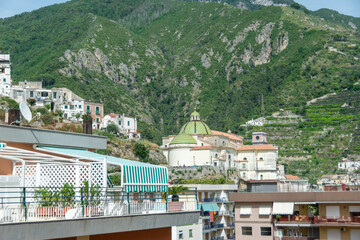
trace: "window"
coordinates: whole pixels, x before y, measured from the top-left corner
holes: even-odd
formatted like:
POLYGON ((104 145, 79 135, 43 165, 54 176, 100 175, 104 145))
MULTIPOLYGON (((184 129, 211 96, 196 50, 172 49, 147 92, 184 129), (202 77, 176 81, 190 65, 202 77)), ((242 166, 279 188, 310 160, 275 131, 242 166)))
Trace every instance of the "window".
POLYGON ((189 238, 192 238, 193 236, 193 230, 191 228, 189 231, 189 238))
POLYGON ((96 114, 100 114, 100 112, 99 107, 96 107, 96 114))
POLYGON ((53 94, 53 98, 56 99, 57 97, 57 93, 55 91, 53 94))
POLYGON ((242 168, 245 169, 246 168, 246 164, 244 163, 242 163, 242 168))
POLYGON ((127 125, 130 126, 130 121, 129 122, 128 120, 127 125))
POLYGON ((86 110, 87 108, 86 113, 91 113, 90 106, 86 106, 86 110))
POLYGON ((3 78, 3 82, 6 82, 6 78, 3 78))
POLYGON ((79 106, 77 107, 81 109, 81 105, 77 105, 79 106))
POLYGON ((242 235, 244 235, 251 236, 252 234, 252 227, 242 227, 242 235))
POLYGON ((204 146, 203 142, 202 144, 201 142, 201 146, 204 146))
POLYGON ((246 177, 246 173, 244 173, 242 174, 244 178, 246 177))
POLYGON ((179 239, 183 239, 183 231, 181 229, 179 232, 179 239))
POLYGON ((263 159, 261 156, 259 160, 262 161, 263 159))
POLYGON ((32 91, 30 91, 30 97, 33 98, 34 96, 34 92, 32 91))
POLYGON ((263 180, 263 175, 260 175, 260 180, 263 180))
POLYGON ((96 118, 96 122, 99 123, 99 118, 96 118))
POLYGON ((258 136, 255 137, 257 141, 258 140, 261 138, 258 136))
POLYGON ((247 161, 247 158, 245 157, 242 159, 245 161, 247 161))
POLYGON ((65 109, 68 109, 68 105, 65 105, 65 109))
POLYGON ((271 236, 272 234, 272 232, 271 227, 262 227, 260 228, 261 230, 261 236, 271 236))

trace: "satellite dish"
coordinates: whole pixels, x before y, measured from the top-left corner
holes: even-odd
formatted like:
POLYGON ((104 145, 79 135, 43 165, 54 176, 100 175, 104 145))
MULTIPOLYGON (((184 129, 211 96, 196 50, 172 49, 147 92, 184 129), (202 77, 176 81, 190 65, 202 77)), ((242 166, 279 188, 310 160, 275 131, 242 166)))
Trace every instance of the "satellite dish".
POLYGON ((25 102, 21 102, 19 105, 20 111, 24 119, 28 122, 30 122, 32 119, 32 114, 29 108, 25 102))

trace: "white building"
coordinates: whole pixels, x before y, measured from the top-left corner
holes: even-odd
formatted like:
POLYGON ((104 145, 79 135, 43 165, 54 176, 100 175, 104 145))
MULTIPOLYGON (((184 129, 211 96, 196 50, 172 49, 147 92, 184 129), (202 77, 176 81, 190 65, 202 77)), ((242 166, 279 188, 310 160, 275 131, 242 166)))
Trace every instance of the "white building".
POLYGON ((0 94, 4 96, 9 96, 10 94, 10 89, 12 82, 11 77, 10 58, 10 54, 0 54, 0 94))
POLYGON ((271 144, 267 144, 266 133, 262 132, 253 132, 252 141, 253 145, 245 145, 236 149, 237 153, 236 167, 240 172, 240 177, 246 180, 258 180, 273 179, 277 179, 277 167, 278 149, 271 144))
POLYGON ((101 124, 101 128, 106 129, 109 124, 114 124, 118 127, 120 135, 128 136, 130 139, 135 138, 140 138, 140 133, 137 127, 137 121, 136 117, 131 117, 124 114, 121 114, 123 115, 111 113, 113 114, 109 114, 105 115, 103 119, 101 124))
POLYGON ((200 120, 200 116, 198 112, 193 112, 190 117, 190 121, 183 125, 178 135, 171 135, 167 137, 163 137, 163 142, 161 148, 170 166, 219 166, 226 169, 235 167, 235 160, 237 155, 236 148, 242 146, 243 138, 236 134, 230 132, 226 133, 212 130, 206 124, 200 120))
POLYGON ((339 169, 345 170, 352 171, 360 168, 360 161, 350 161, 346 159, 343 161, 338 163, 338 169, 341 170, 339 169))
POLYGON ((201 211, 200 219, 198 224, 173 227, 173 232, 172 239, 176 240, 185 239, 195 239, 193 240, 201 239, 205 240, 220 239, 234 239, 234 229, 235 225, 234 218, 234 202, 229 201, 228 194, 232 192, 236 192, 238 187, 237 184, 186 184, 182 186, 190 189, 196 189, 198 194, 199 208, 201 211), (192 228, 193 238, 190 237, 190 230, 192 228), (199 233, 202 233, 199 237, 199 233))
POLYGON ((63 111, 63 115, 65 119, 68 119, 72 121, 78 121, 82 119, 81 117, 84 113, 84 99, 75 94, 70 90, 66 88, 61 88, 62 94, 63 92, 63 97, 64 101, 63 102, 60 106, 61 111, 63 111), (76 114, 80 114, 80 118, 76 118, 76 114))

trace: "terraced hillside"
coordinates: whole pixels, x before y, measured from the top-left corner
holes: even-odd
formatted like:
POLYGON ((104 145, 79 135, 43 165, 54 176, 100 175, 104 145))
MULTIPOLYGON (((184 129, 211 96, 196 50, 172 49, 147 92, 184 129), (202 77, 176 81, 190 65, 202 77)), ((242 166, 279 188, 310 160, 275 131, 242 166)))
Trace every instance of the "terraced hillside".
MULTIPOLYGON (((279 146, 279 162, 286 164, 286 173, 293 174, 313 180, 324 174, 331 174, 336 173, 337 162, 342 160, 345 157, 352 159, 360 159, 360 138, 359 134, 360 118, 360 90, 346 90, 335 94, 331 94, 309 102, 307 105, 281 112, 276 117, 267 117, 267 123, 262 127, 256 127, 250 130, 259 130, 268 132, 268 141, 273 144, 279 146), (288 114, 291 110, 298 113, 300 115, 288 114)), ((251 132, 248 128, 247 137, 250 137, 251 132)))

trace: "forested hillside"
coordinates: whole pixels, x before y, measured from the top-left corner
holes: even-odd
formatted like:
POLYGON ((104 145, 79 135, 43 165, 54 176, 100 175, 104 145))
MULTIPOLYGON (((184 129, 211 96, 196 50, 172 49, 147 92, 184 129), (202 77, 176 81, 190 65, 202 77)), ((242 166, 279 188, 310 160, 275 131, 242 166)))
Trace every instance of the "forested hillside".
POLYGON ((141 121, 140 128, 144 137, 157 142, 166 134, 176 133, 195 107, 211 129, 239 131, 241 123, 250 118, 260 116, 261 95, 264 96, 265 109, 268 114, 281 108, 304 106, 307 100, 354 86, 360 77, 360 43, 358 31, 336 22, 330 22, 291 7, 263 7, 258 10, 246 10, 225 4, 196 2, 151 0, 145 1, 136 0, 108 1, 92 0, 74 0, 8 18, 0 20, 0 45, 4 52, 10 52, 12 60, 12 75, 15 82, 25 80, 43 82, 46 87, 68 87, 85 99, 104 102, 106 113, 121 112, 137 116, 141 121))

